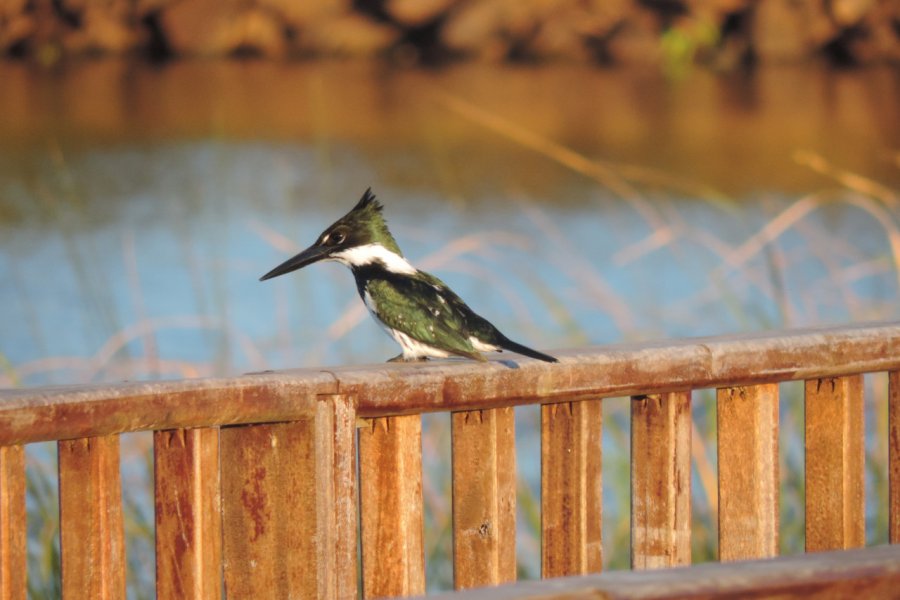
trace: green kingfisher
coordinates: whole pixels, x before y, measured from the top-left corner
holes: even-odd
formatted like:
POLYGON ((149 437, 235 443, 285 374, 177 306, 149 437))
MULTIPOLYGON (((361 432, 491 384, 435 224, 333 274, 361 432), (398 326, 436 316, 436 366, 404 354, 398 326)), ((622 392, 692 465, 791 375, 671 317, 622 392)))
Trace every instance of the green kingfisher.
POLYGON ((482 352, 508 350, 546 362, 559 362, 555 358, 512 341, 489 322, 469 308, 449 287, 436 277, 413 267, 403 256, 382 215, 383 207, 368 188, 353 209, 326 229, 310 247, 284 262, 261 277, 260 281, 268 280, 322 260, 333 260, 348 266, 354 275, 358 292, 373 317, 402 348, 402 353, 389 361, 418 361, 430 358, 445 358, 455 355, 485 362, 482 352))

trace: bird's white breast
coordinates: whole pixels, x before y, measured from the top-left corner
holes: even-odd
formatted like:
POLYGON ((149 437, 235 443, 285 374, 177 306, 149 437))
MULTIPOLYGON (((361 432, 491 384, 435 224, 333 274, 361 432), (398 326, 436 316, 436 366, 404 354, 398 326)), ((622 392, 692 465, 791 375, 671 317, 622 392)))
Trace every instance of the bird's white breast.
POLYGON ((401 346, 404 358, 409 359, 414 359, 422 357, 439 358, 446 358, 451 355, 447 352, 420 342, 412 338, 406 334, 397 330, 389 328, 383 325, 386 332, 401 346))

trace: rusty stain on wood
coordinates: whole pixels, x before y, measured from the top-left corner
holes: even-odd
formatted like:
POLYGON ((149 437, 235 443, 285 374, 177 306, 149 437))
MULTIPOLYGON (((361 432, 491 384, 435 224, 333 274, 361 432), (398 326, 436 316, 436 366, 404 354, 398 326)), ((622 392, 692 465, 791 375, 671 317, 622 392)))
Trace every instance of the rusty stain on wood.
POLYGON ((669 393, 633 397, 631 402, 632 526, 632 565, 634 569, 656 568, 691 564, 691 509, 690 505, 691 447, 691 392, 673 392, 669 393))
POLYGON ((348 483, 355 477, 352 448, 355 429, 355 413, 351 399, 342 395, 318 400, 313 415, 306 419, 294 422, 222 428, 220 435, 225 587, 227 597, 250 598, 264 590, 271 596, 284 598, 355 597, 355 486, 348 483))
POLYGON ((764 560, 701 564, 687 568, 658 569, 650 573, 639 571, 615 571, 581 577, 524 582, 511 585, 467 591, 462 593, 429 596, 428 600, 639 600, 740 600, 755 599, 804 600, 808 598, 895 598, 900 587, 900 546, 879 546, 864 549, 808 554, 764 560))
POLYGON ((542 578, 600 572, 602 566, 602 401, 598 399, 542 406, 541 416, 541 537, 542 578))
POLYGON ((58 447, 61 573, 62 595, 64 599, 87 598, 110 599, 125 598, 126 571, 119 457, 119 436, 109 436, 60 441, 58 447))
POLYGON ((778 552, 779 530, 779 466, 778 443, 779 393, 778 384, 763 384, 758 386, 720 388, 717 393, 719 496, 719 559, 724 561, 774 557, 778 552))
POLYGON ((315 436, 311 418, 302 421, 251 426, 225 427, 220 432, 224 575, 226 597, 249 598, 263 590, 276 597, 309 597, 317 590, 315 546, 316 526, 315 516, 316 488, 314 476, 315 436))
POLYGON ((462 361, 333 368, 327 371, 311 369, 253 374, 235 378, 77 386, 0 391, 0 445, 104 435, 118 432, 296 420, 312 410, 317 395, 339 393, 356 396, 361 418, 435 411, 476 410, 524 404, 562 402, 570 400, 809 379, 900 369, 900 322, 868 325, 609 346, 556 352, 562 363, 554 364, 525 360, 515 370, 497 361, 486 364, 462 361))
POLYGON ((297 422, 223 428, 220 434, 220 446, 222 470, 222 515, 226 597, 249 598, 263 589, 276 598, 307 597, 316 590, 315 549, 316 523, 314 510, 316 491, 312 459, 315 455, 313 426, 309 419, 297 422))
POLYGON ((889 542, 895 544, 900 543, 900 370, 889 372, 889 492, 889 542))
POLYGON ((24 446, 19 446, 0 447, 0 600, 25 600, 27 591, 26 508, 26 483, 24 446))
POLYGON ((514 408, 509 407, 482 411, 455 412, 452 416, 452 470, 454 587, 461 589, 512 582, 516 580, 516 470, 514 408))
POLYGON ((813 380, 805 382, 806 490, 806 551, 836 550, 863 546, 865 542, 864 467, 864 415, 862 374, 844 377, 813 380))
POLYGON ((359 430, 361 535, 363 585, 363 597, 406 596, 424 593, 425 587, 424 564, 421 443, 421 417, 417 415, 376 418, 359 430))
POLYGON ((222 548, 221 503, 219 473, 219 431, 215 428, 157 430, 154 435, 155 510, 156 534, 157 597, 199 600, 214 600, 222 597, 222 548))

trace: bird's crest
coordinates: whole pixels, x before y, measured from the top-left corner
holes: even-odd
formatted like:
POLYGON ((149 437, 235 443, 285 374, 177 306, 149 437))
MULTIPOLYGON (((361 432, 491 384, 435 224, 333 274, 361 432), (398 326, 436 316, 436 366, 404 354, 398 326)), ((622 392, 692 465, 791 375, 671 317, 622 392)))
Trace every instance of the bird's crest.
POLYGON ((359 211, 372 210, 381 213, 383 210, 383 206, 369 187, 365 191, 355 207, 351 211, 359 211))
POLYGON ((349 212, 331 227, 341 224, 347 226, 356 231, 366 231, 368 239, 381 245, 400 256, 402 253, 392 235, 383 216, 383 206, 372 191, 371 188, 367 188, 358 202, 349 212))

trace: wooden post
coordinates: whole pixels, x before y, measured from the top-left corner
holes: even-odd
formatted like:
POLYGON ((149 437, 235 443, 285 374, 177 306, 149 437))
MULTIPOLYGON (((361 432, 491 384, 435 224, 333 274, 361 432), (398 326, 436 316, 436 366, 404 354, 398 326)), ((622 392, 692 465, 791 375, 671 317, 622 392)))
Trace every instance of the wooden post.
POLYGON ((690 498, 691 432, 692 428, 690 392, 674 392, 633 397, 631 426, 632 464, 632 568, 637 569, 666 567, 691 564, 691 513, 690 498))
POLYGON ((516 580, 516 467, 514 409, 510 407, 480 411, 457 412, 452 414, 452 439, 453 547, 454 583, 456 590, 511 582, 516 580))
POLYGON ((817 551, 858 547, 865 545, 864 465, 864 415, 862 374, 806 381, 805 388, 806 477, 806 551, 817 551))
POLYGON ((125 598, 126 586, 126 569, 119 458, 119 436, 107 436, 58 441, 58 448, 62 595, 64 599, 99 598, 108 599, 125 598))
POLYGON ((222 597, 222 548, 221 503, 219 473, 219 430, 215 428, 198 428, 154 431, 156 550, 157 579, 155 592, 158 598, 178 598, 188 600, 214 600, 222 597))
POLYGON ((891 371, 889 375, 889 484, 889 541, 893 544, 900 543, 900 371, 891 371))
POLYGON ((309 419, 287 422, 222 428, 220 436, 224 545, 224 578, 227 597, 250 598, 261 594, 282 598, 356 598, 356 559, 355 466, 353 448, 355 410, 349 398, 342 396, 322 396, 309 419))
POLYGON ((359 431, 361 524, 363 581, 363 597, 406 596, 425 593, 421 452, 421 415, 416 414, 404 416, 372 418, 359 431))
POLYGON ((719 494, 719 558, 724 561, 773 557, 778 555, 779 525, 779 467, 778 444, 779 401, 778 384, 772 384, 718 389, 717 396, 719 494))
POLYGON ((602 404, 600 399, 544 405, 541 410, 541 475, 542 577, 547 578, 600 572, 602 567, 602 404))
POLYGON ((0 600, 25 600, 27 591, 26 506, 26 482, 24 446, 12 446, 0 447, 0 600))

